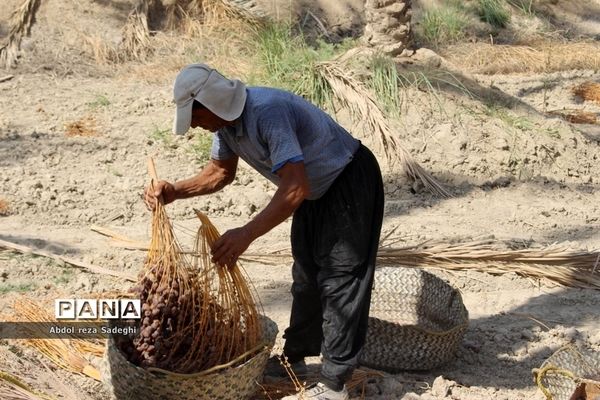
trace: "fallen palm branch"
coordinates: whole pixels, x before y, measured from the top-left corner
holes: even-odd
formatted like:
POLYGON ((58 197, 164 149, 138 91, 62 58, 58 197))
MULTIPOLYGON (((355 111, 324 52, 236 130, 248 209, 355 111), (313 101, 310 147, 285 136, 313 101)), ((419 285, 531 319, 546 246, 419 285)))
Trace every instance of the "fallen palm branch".
POLYGON ((126 273, 85 263, 78 260, 56 254, 43 250, 7 241, 7 240, 0 239, 0 248, 4 248, 26 254, 32 254, 52 259, 61 264, 65 263, 75 267, 96 273, 109 275, 121 278, 130 281, 135 281, 135 277, 126 273))
MULTIPOLYGON (((426 243, 402 248, 382 247, 378 250, 377 261, 378 265, 393 265, 409 267, 434 268, 449 270, 474 270, 493 274, 516 273, 523 276, 544 279, 569 287, 600 289, 600 250, 589 251, 571 248, 568 244, 557 244, 541 248, 523 248, 522 244, 515 241, 482 240, 455 244, 441 242, 437 243, 426 243)), ((263 254, 245 254, 246 259, 262 262, 266 259, 287 259, 292 257, 288 254, 267 255, 263 254)))
MULTIPOLYGON (((379 248, 377 258, 378 265, 399 265, 411 267, 435 268, 453 270, 473 270, 495 274, 514 272, 524 276, 547 279, 565 286, 584 288, 600 288, 600 250, 585 250, 572 248, 568 243, 556 244, 544 247, 526 247, 520 242, 514 240, 504 241, 491 239, 459 243, 431 242, 400 248, 385 246, 379 248)), ((240 259, 244 261, 277 264, 290 261, 292 255, 288 252, 283 251, 278 253, 244 253, 240 259)), ((136 242, 136 248, 148 248, 143 242, 136 242)), ((114 232, 117 237, 126 239, 123 243, 134 242, 114 232)), ((103 228, 105 234, 112 232, 103 228)))
POLYGON ((369 136, 366 138, 374 145, 374 149, 384 154, 389 165, 393 165, 397 159, 409 177, 416 181, 421 181, 427 190, 442 197, 450 197, 449 192, 414 160, 410 153, 403 148, 393 133, 385 115, 375 100, 363 84, 352 76, 336 61, 319 63, 315 67, 316 71, 329 86, 330 91, 333 95, 334 101, 349 111, 355 121, 363 123, 369 136))
POLYGON ((57 322, 53 317, 38 304, 26 298, 19 298, 14 305, 15 318, 17 322, 28 322, 24 327, 29 338, 24 339, 27 344, 39 351, 57 366, 67 371, 88 376, 100 381, 100 372, 89 363, 85 356, 87 354, 102 354, 104 347, 98 344, 89 342, 84 344, 85 340, 80 338, 50 333, 50 328, 55 327, 57 322))
POLYGON ((11 374, 1 371, 0 372, 0 399, 7 400, 53 400, 53 398, 47 395, 34 390, 26 384, 19 378, 11 374))
POLYGON ((523 246, 515 241, 501 242, 494 240, 483 240, 457 244, 439 243, 428 243, 402 248, 394 248, 388 247, 380 248, 378 252, 378 263, 382 265, 397 265, 417 267, 435 267, 447 270, 473 270, 496 274, 513 272, 523 276, 547 279, 565 286, 583 288, 593 288, 600 289, 600 250, 590 251, 574 249, 567 244, 557 244, 542 248, 517 248, 523 246))
POLYGON ((18 8, 12 14, 10 22, 10 28, 7 43, 0 47, 0 64, 4 64, 5 68, 11 68, 16 62, 22 39, 26 35, 28 35, 34 20, 35 14, 39 6, 41 0, 24 0, 18 8))

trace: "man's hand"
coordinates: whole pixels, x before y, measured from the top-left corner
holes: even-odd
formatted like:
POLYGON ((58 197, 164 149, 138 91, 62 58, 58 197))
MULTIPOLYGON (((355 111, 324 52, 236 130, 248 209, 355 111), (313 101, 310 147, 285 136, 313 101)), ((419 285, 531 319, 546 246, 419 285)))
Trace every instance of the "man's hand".
POLYGON ((211 250, 213 262, 221 266, 225 266, 232 268, 236 264, 239 257, 248 247, 254 239, 245 227, 232 229, 225 232, 213 245, 211 250))
POLYGON ((161 181, 145 188, 144 199, 146 205, 149 210, 155 210, 159 197, 162 196, 164 204, 168 204, 172 202, 177 199, 176 192, 174 185, 166 181, 161 181))

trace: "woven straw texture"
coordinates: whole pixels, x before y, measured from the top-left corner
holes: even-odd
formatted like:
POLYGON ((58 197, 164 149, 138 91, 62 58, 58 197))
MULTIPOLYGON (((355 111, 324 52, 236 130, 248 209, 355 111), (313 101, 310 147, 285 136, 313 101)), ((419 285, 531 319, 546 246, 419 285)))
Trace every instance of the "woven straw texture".
POLYGON ((548 399, 557 400, 570 400, 579 383, 591 383, 600 385, 600 381, 591 379, 600 377, 600 352, 582 347, 576 347, 572 345, 568 345, 558 350, 545 361, 539 369, 534 369, 533 372, 538 386, 548 399))
POLYGON ((450 360, 454 356, 468 326, 468 314, 459 291, 434 275, 415 268, 384 267, 376 269, 370 311, 367 339, 359 362, 365 366, 391 372, 403 370, 425 370, 434 368, 450 360))
POLYGON ((219 366, 207 371, 194 374, 176 374, 160 370, 147 370, 139 367, 127 361, 117 346, 113 337, 109 338, 102 368, 103 381, 108 387, 116 400, 241 400, 250 398, 259 387, 256 383, 260 381, 278 331, 276 323, 262 315, 264 344, 249 356, 232 365, 219 366))

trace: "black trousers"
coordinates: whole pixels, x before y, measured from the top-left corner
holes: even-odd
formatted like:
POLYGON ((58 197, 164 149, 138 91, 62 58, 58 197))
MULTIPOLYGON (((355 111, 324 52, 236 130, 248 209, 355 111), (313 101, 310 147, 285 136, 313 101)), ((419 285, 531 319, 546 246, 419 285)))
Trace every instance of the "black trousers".
POLYGON ((358 358, 365 341, 374 271, 383 215, 384 198, 382 176, 376 159, 368 149, 361 145, 351 161, 321 198, 311 201, 304 201, 293 215, 291 238, 294 263, 292 268, 293 280, 292 290, 293 301, 289 328, 285 329, 285 340, 284 351, 290 362, 296 362, 305 357, 323 355, 322 378, 329 386, 339 390, 350 377, 358 362, 358 358))

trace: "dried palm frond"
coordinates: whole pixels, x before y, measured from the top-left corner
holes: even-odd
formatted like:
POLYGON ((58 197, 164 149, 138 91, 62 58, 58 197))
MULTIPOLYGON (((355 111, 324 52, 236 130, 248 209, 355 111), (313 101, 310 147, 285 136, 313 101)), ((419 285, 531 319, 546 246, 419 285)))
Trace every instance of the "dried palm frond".
POLYGON ((53 400, 53 398, 45 394, 36 391, 23 382, 20 378, 0 370, 0 399, 5 400, 53 400))
POLYGON ((577 69, 592 69, 597 70, 600 66, 600 45, 596 42, 566 43, 556 43, 545 42, 529 46, 519 45, 504 45, 481 43, 460 44, 449 46, 444 52, 444 57, 453 64, 468 68, 471 72, 487 74, 533 72, 550 72, 577 69))
POLYGON ((580 110, 571 110, 566 109, 562 110, 553 110, 548 112, 548 114, 554 116, 558 116, 567 121, 571 123, 578 124, 597 124, 598 120, 597 114, 593 112, 588 112, 580 110))
POLYGON ((383 112, 378 105, 376 101, 362 83, 353 77, 343 69, 336 61, 319 63, 315 67, 317 73, 322 76, 328 85, 336 103, 349 110, 354 120, 363 124, 368 135, 367 139, 374 145, 374 149, 384 154, 389 165, 393 165, 397 159, 409 177, 414 180, 421 181, 427 190, 442 197, 450 197, 449 192, 414 160, 410 153, 403 148, 394 134, 383 112))
POLYGON ((556 244, 541 248, 527 248, 515 249, 519 244, 515 242, 499 242, 495 240, 483 240, 464 243, 451 244, 447 243, 428 243, 402 248, 393 248, 383 247, 378 250, 378 265, 397 265, 417 267, 429 267, 450 270, 473 270, 495 274, 514 272, 520 275, 535 278, 543 278, 565 286, 583 288, 600 288, 600 254, 598 250, 591 251, 574 249, 567 244, 556 244))
POLYGON ((585 101, 592 101, 600 104, 600 83, 594 82, 585 82, 573 88, 573 93, 577 96, 581 97, 585 101))
MULTIPOLYGON (((83 339, 74 337, 70 338, 66 338, 61 335, 50 333, 50 328, 56 327, 56 320, 46 311, 40 306, 31 300, 23 297, 15 301, 14 305, 15 317, 17 321, 33 323, 24 325, 24 329, 28 331, 29 338, 25 340, 28 345, 37 349, 57 366, 65 370, 75 373, 86 375, 100 381, 100 372, 90 364, 81 350, 83 348, 92 348, 93 343, 82 345, 83 339)), ((99 351, 98 344, 94 348, 94 353, 99 351)))
POLYGON ((256 15, 249 12, 244 8, 231 1, 225 0, 204 0, 202 3, 203 23, 207 25, 211 25, 223 23, 225 21, 238 21, 250 26, 260 26, 262 22, 262 19, 256 15))
POLYGON ((119 56, 119 52, 117 51, 116 47, 110 44, 103 39, 97 36, 90 36, 82 33, 82 37, 86 47, 88 48, 92 55, 95 61, 100 64, 104 64, 112 62, 118 61, 119 56))
POLYGON ((19 7, 15 10, 11 16, 9 33, 7 43, 0 47, 0 64, 4 64, 5 68, 11 68, 15 64, 23 37, 29 33, 34 20, 35 14, 40 4, 40 0, 24 0, 19 7))
MULTIPOLYGON (((429 242, 400 248, 385 246, 378 248, 377 265, 393 265, 424 268, 434 268, 448 270, 472 270, 494 274, 501 274, 513 272, 524 276, 545 279, 568 287, 589 288, 600 288, 600 250, 585 250, 573 248, 569 243, 555 244, 548 246, 524 247, 519 241, 500 241, 491 239, 459 243, 429 242)), ((264 263, 275 260, 279 263, 292 257, 290 253, 267 254, 245 253, 244 260, 264 263)))
POLYGON ((126 56, 126 58, 139 59, 144 59, 149 50, 150 36, 150 31, 148 25, 149 0, 138 0, 134 8, 129 14, 125 25, 122 32, 122 41, 120 45, 120 52, 126 56))
MULTIPOLYGON (((123 38, 119 53, 124 53, 128 58, 139 59, 144 59, 150 51, 150 37, 149 20, 160 21, 161 27, 167 30, 173 30, 182 33, 187 37, 196 37, 207 31, 214 29, 240 30, 258 26, 262 23, 262 18, 233 2, 225 0, 175 0, 164 4, 164 8, 153 3, 149 0, 139 0, 128 17, 126 24, 123 30, 123 38)), ((92 48, 95 54, 105 57, 115 55, 112 50, 95 43, 92 48)))

